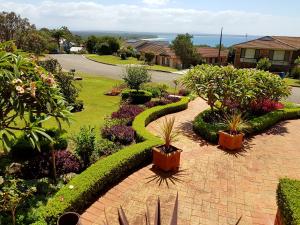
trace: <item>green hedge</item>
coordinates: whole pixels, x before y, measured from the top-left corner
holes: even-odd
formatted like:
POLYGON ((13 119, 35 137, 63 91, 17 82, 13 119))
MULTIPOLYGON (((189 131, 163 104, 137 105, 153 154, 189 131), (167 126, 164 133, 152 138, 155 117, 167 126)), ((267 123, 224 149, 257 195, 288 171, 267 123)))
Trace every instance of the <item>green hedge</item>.
POLYGON ((146 130, 145 126, 152 121, 157 118, 164 115, 186 109, 189 101, 189 98, 183 98, 178 102, 162 106, 158 106, 145 111, 136 117, 133 123, 133 127, 136 131, 139 138, 142 142, 129 146, 105 158, 98 161, 73 179, 66 185, 59 190, 53 198, 49 199, 46 205, 39 208, 35 213, 38 218, 38 221, 34 223, 36 225, 49 224, 55 224, 58 217, 63 213, 67 211, 79 211, 83 209, 109 187, 115 184, 133 171, 150 162, 151 158, 151 148, 162 143, 161 139, 153 135, 146 130), (72 189, 68 188, 71 184, 74 188, 72 189))
POLYGON ((132 99, 131 100, 131 102, 134 104, 142 104, 147 102, 151 100, 152 96, 152 93, 144 90, 135 91, 137 90, 125 89, 121 94, 122 100, 132 99))
MULTIPOLYGON (((246 122, 249 126, 246 131, 243 132, 247 135, 251 135, 259 133, 271 127, 277 123, 283 120, 294 119, 300 118, 300 107, 296 108, 286 108, 268 113, 262 116, 256 117, 246 122)), ((211 124, 204 121, 203 118, 206 114, 210 113, 210 109, 208 109, 199 114, 195 119, 193 123, 193 128, 195 132, 208 141, 214 143, 218 143, 218 131, 226 129, 225 125, 221 123, 215 124, 211 124)))
POLYGON ((286 225, 300 225, 300 181, 298 180, 294 180, 286 178, 282 179, 281 178, 277 189, 277 203, 280 213, 285 224, 286 225))

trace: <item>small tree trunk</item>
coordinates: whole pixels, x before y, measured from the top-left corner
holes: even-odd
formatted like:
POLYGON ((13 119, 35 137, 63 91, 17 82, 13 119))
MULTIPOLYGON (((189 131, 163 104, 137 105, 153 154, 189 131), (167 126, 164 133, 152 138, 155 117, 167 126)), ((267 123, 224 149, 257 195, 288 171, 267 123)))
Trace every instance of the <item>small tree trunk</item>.
POLYGON ((53 143, 50 144, 51 150, 52 159, 53 173, 53 178, 56 183, 57 180, 56 165, 55 155, 55 151, 53 143))
POLYGON ((12 218, 13 225, 16 225, 16 217, 15 213, 16 209, 14 208, 11 210, 12 218))

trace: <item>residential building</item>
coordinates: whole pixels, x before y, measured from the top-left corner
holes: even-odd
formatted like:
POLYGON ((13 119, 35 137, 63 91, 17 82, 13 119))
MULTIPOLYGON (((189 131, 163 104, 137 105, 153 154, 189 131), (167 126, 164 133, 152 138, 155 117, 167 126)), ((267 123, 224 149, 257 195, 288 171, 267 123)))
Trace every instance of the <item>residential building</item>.
POLYGON ((258 60, 265 57, 270 59, 272 65, 270 70, 276 72, 287 72, 293 67, 294 61, 300 54, 300 37, 276 36, 266 36, 257 39, 238 44, 233 46, 235 50, 235 58, 234 63, 235 67, 240 68, 251 68, 256 67, 258 60))
MULTIPOLYGON (((219 64, 219 50, 218 48, 206 47, 197 47, 197 51, 201 56, 204 62, 208 64, 219 64)), ((228 55, 229 51, 227 50, 221 50, 220 54, 221 64, 222 65, 226 65, 228 60, 228 55)))

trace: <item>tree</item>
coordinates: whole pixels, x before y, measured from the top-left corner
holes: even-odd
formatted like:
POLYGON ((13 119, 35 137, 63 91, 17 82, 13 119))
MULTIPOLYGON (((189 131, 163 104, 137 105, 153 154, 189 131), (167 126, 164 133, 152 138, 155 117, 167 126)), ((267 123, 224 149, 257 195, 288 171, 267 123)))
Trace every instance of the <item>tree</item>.
POLYGON ((30 23, 27 18, 22 18, 18 15, 13 12, 1 12, 0 15, 0 42, 2 42, 14 40, 16 45, 18 48, 22 48, 23 45, 29 33, 35 30, 35 26, 31 24, 30 23))
POLYGON ((182 62, 183 69, 184 68, 188 68, 192 65, 195 65, 195 63, 197 64, 201 58, 201 56, 197 53, 192 41, 193 36, 187 33, 188 34, 181 34, 176 37, 175 40, 172 41, 172 45, 171 46, 177 56, 179 56, 182 62))
POLYGON ((151 52, 146 52, 145 55, 145 59, 146 63, 151 64, 155 56, 155 54, 151 52))
POLYGON ((97 37, 93 35, 91 36, 89 36, 86 42, 86 48, 89 53, 94 53, 96 52, 96 48, 95 48, 98 41, 97 37))
POLYGON ((256 66, 256 69, 261 70, 268 71, 270 68, 272 64, 271 63, 269 59, 267 58, 261 58, 258 62, 256 66))
POLYGON ((0 125, 0 136, 1 142, 5 150, 8 150, 12 140, 15 138, 14 131, 20 131, 25 132, 26 136, 31 142, 34 147, 39 147, 39 134, 50 139, 50 137, 41 126, 43 122, 52 117, 54 117, 58 123, 59 128, 61 121, 69 122, 70 110, 66 105, 66 103, 58 87, 53 75, 37 65, 35 61, 25 55, 18 52, 8 52, 7 50, 8 42, 0 45, 0 125))
POLYGON ((123 75, 123 79, 127 85, 130 89, 134 89, 137 91, 139 91, 142 84, 146 83, 151 81, 151 77, 146 67, 142 66, 135 66, 129 65, 131 66, 127 66, 124 74, 123 75))
POLYGON ((64 37, 65 33, 65 30, 61 28, 60 29, 56 29, 52 30, 52 34, 51 35, 56 41, 58 49, 58 52, 60 52, 60 40, 64 37))
POLYGON ((36 31, 32 31, 34 32, 29 33, 25 41, 23 46, 22 47, 23 50, 26 51, 33 53, 38 56, 40 55, 46 50, 47 46, 47 40, 41 35, 36 31))

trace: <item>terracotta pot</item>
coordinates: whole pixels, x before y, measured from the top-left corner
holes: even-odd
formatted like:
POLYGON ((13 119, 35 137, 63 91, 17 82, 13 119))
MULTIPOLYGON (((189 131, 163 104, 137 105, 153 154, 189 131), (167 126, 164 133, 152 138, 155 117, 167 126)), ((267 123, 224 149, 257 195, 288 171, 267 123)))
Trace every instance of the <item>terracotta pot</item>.
POLYGON ((283 220, 279 209, 277 209, 277 212, 275 220, 274 225, 285 225, 285 224, 283 220))
POLYGON ((245 134, 241 133, 236 135, 232 135, 228 133, 223 131, 219 131, 219 140, 218 144, 222 147, 226 149, 233 150, 237 150, 242 148, 244 135, 245 134))
POLYGON ((169 171, 178 170, 178 169, 180 165, 180 157, 182 150, 178 149, 177 150, 170 153, 165 153, 158 148, 162 146, 157 146, 159 147, 154 147, 152 148, 153 156, 153 164, 163 171, 169 171))
POLYGON ((59 218, 57 222, 57 225, 82 225, 82 223, 80 221, 80 215, 74 212, 67 212, 65 213, 61 216, 59 218))

